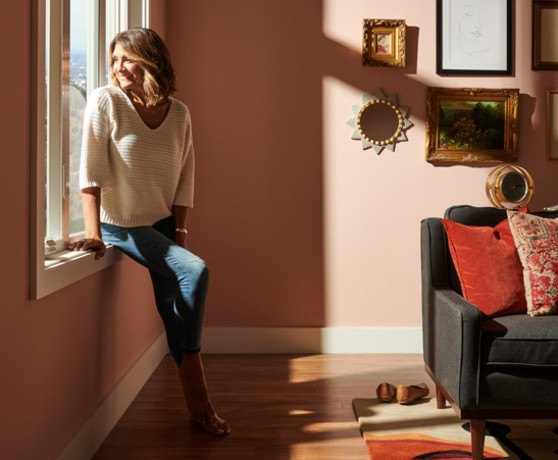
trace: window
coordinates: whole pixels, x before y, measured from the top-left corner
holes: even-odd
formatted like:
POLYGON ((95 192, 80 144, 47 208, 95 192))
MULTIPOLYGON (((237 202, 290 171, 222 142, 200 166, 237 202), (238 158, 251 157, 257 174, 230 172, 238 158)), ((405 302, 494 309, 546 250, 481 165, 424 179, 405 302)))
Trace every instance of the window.
POLYGON ((32 225, 32 275, 31 296, 36 299, 48 294, 112 263, 115 256, 110 249, 103 259, 95 262, 91 254, 65 251, 65 245, 69 240, 83 235, 84 228, 79 185, 79 164, 84 110, 88 94, 97 87, 107 84, 107 51, 110 41, 118 31, 134 26, 148 26, 149 0, 35 0, 34 13, 33 100, 35 101, 32 126, 33 148, 32 194, 33 202, 32 225))

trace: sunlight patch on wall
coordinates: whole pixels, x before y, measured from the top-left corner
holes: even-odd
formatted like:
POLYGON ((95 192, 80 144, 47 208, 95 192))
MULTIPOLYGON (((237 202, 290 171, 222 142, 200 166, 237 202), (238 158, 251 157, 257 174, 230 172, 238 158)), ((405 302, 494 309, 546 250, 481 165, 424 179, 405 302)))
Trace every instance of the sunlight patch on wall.
MULTIPOLYGON (((387 151, 379 155, 370 149, 364 151, 351 138, 352 129, 345 122, 352 114, 352 105, 359 100, 365 91, 332 76, 325 76, 323 80, 323 163, 325 319, 327 327, 358 327, 364 319, 377 327, 412 326, 420 323, 419 308, 412 308, 412 312, 406 315, 404 325, 399 317, 382 313, 387 305, 408 305, 408 291, 391 288, 398 279, 413 280, 413 289, 419 294, 419 281, 418 264, 408 264, 409 255, 418 249, 408 237, 409 225, 392 225, 400 220, 401 207, 414 200, 418 189, 423 191, 424 183, 419 178, 419 172, 428 166, 424 159, 424 133, 415 127, 409 132, 409 142, 399 144, 395 152, 387 151)), ((416 215, 412 229, 416 230, 420 217, 416 215)), ((417 212, 418 206, 412 205, 407 214, 417 212)), ((401 97, 399 103, 407 105, 406 97, 401 97)), ((411 122, 415 122, 411 108, 411 122)))
POLYGON ((343 45, 348 48, 361 53, 362 49, 362 22, 363 18, 358 8, 348 7, 348 2, 341 2, 337 0, 323 0, 323 34, 330 39, 343 45))

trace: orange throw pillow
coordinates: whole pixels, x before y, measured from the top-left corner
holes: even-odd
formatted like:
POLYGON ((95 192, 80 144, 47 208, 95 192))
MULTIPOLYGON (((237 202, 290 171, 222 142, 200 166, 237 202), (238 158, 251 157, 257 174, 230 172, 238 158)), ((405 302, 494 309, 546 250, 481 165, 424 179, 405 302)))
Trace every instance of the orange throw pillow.
POLYGON ((504 220, 494 227, 467 226, 444 218, 442 222, 446 230, 450 253, 460 281, 464 298, 473 304, 489 317, 493 317, 526 312, 527 306, 522 273, 523 268, 518 255, 508 219, 504 220))

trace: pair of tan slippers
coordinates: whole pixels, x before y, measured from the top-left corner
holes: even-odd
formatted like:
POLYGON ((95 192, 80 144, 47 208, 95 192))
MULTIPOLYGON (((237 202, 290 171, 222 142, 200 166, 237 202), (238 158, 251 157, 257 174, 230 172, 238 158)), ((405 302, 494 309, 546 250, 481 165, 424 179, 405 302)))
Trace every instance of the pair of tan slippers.
POLYGON ((376 392, 378 399, 382 402, 388 403, 394 401, 395 398, 399 404, 410 404, 427 396, 429 392, 428 386, 424 383, 413 385, 395 385, 385 382, 377 386, 376 392))

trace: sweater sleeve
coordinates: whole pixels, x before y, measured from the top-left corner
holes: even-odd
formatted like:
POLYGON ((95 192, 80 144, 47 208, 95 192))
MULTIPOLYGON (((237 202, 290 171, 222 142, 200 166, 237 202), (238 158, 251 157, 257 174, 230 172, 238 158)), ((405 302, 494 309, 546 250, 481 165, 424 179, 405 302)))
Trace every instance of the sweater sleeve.
POLYGON ((80 163, 80 189, 92 187, 110 188, 109 153, 109 135, 110 129, 106 96, 99 90, 95 90, 90 94, 85 111, 82 143, 80 163))
POLYGON ((185 139, 184 154, 181 173, 175 196, 174 203, 176 205, 189 207, 193 207, 194 189, 195 162, 193 142, 191 119, 188 111, 186 117, 186 130, 185 139))

